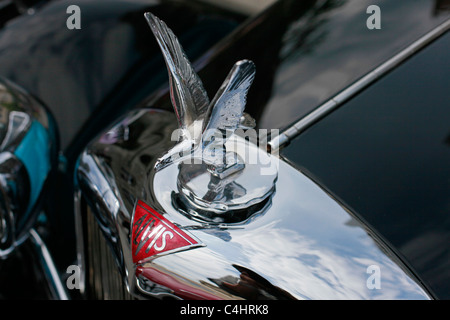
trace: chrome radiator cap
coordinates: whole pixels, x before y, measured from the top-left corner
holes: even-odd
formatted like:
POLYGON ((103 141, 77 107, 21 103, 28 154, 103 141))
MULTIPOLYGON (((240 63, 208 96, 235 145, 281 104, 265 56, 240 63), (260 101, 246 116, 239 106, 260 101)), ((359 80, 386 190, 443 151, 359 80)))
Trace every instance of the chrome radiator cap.
POLYGON ((211 102, 200 79, 185 54, 177 38, 165 23, 150 13, 146 13, 145 17, 162 51, 169 73, 171 100, 180 127, 172 133, 172 137, 177 143, 156 162, 155 169, 154 189, 162 192, 157 195, 158 199, 172 199, 171 203, 178 205, 180 210, 193 217, 219 223, 248 219, 248 212, 255 212, 257 207, 262 208, 262 203, 267 201, 275 189, 277 174, 276 166, 278 159, 273 157, 264 150, 256 146, 258 138, 253 128, 256 122, 244 112, 247 94, 255 75, 255 65, 249 60, 238 61, 233 67, 211 102), (270 172, 263 172, 266 166, 274 169, 270 172), (244 137, 253 138, 248 142, 244 137))

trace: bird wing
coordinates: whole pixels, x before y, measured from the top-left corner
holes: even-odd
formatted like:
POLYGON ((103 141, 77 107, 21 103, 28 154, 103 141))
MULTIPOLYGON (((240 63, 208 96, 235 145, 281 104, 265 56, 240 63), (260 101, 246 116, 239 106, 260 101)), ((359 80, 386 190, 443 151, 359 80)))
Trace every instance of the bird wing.
POLYGON ((205 131, 218 129, 228 131, 234 131, 239 127, 241 118, 243 115, 245 107, 247 94, 250 87, 254 79, 255 73, 255 66, 253 62, 249 60, 243 60, 236 62, 214 98, 210 103, 207 115, 207 120, 209 116, 209 122, 205 126, 205 131))
POLYGON ((165 60, 169 75, 171 100, 181 128, 185 129, 190 127, 195 121, 204 119, 209 103, 209 99, 205 90, 202 82, 193 68, 178 40, 170 28, 162 21, 151 13, 147 12, 145 17, 162 51, 165 60))

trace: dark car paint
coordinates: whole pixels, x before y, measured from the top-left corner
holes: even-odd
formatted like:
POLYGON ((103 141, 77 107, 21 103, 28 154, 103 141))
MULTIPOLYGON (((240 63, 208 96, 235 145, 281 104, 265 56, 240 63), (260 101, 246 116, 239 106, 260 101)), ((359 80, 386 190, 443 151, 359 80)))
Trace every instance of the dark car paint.
POLYGON ((450 125, 449 80, 450 61, 447 56, 450 51, 450 32, 447 33, 380 80, 294 139, 282 152, 283 156, 308 174, 363 219, 388 242, 439 299, 450 299, 450 274, 450 125))
POLYGON ((88 0, 68 1, 51 1, 31 15, 24 14, 8 22, 0 32, 0 74, 23 87, 31 93, 41 98, 54 114, 57 121, 64 124, 61 129, 61 148, 72 155, 71 147, 75 144, 79 144, 80 134, 90 138, 99 131, 92 129, 91 117, 96 120, 97 128, 112 121, 125 110, 133 106, 166 81, 165 65, 159 53, 157 45, 143 16, 144 12, 151 11, 165 19, 177 33, 188 54, 194 58, 198 56, 233 29, 245 17, 230 13, 211 7, 179 1, 167 1, 160 5, 158 1, 138 0, 106 0, 98 1, 88 0), (65 26, 69 15, 65 12, 69 5, 79 5, 81 12, 81 29, 70 30, 65 26))
MULTIPOLYGON (((179 1, 124 0, 63 0, 59 1, 36 1, 40 5, 24 12, 10 10, 12 6, 8 6, 5 14, 0 31, 0 75, 14 82, 42 101, 54 115, 59 128, 61 154, 59 170, 46 197, 45 209, 46 215, 42 222, 48 229, 48 243, 58 267, 63 271, 75 261, 75 236, 73 216, 73 167, 81 149, 101 130, 125 111, 131 108, 166 81, 166 68, 158 47, 143 16, 145 11, 152 11, 170 24, 177 33, 187 53, 192 57, 197 57, 241 23, 246 16, 204 4, 179 1), (81 12, 81 30, 69 30, 66 26, 67 15, 66 10, 69 5, 79 5, 81 12)), ((32 277, 30 271, 26 278, 22 276, 23 270, 16 268, 17 260, 32 267, 33 263, 27 243, 12 258, 0 262, 0 274, 9 276, 0 278, 0 298, 35 298, 49 296, 39 271, 32 277), (25 296, 21 289, 24 285, 30 288, 25 296)))
MULTIPOLYGON (((337 93, 391 57, 447 19, 449 15, 445 8, 438 10, 440 1, 424 0, 406 2, 386 0, 342 0, 308 1, 282 0, 254 19, 243 25, 200 58, 197 62, 199 73, 210 96, 215 93, 234 62, 240 59, 250 59, 256 63, 256 76, 248 97, 246 110, 256 118, 258 127, 267 129, 286 128, 337 93), (366 25, 366 20, 369 16, 366 12, 368 5, 378 5, 381 9, 381 18, 382 24, 380 30, 369 30, 366 25)), ((165 96, 158 100, 154 97, 148 101, 148 105, 157 106, 171 110, 170 100, 165 96)))

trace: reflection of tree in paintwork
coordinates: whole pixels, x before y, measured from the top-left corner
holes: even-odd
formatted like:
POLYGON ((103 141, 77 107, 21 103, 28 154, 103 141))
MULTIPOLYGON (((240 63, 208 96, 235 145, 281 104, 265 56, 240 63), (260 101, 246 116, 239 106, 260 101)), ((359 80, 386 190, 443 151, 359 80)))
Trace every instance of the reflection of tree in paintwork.
POLYGON ((444 14, 448 14, 450 11, 450 0, 435 0, 434 5, 433 11, 433 15, 438 16, 436 15, 444 14))
POLYGON ((295 58, 304 53, 311 53, 316 45, 326 39, 327 34, 327 30, 321 27, 327 22, 327 14, 331 11, 345 4, 346 0, 327 0, 325 1, 319 1, 316 3, 301 16, 296 20, 292 21, 288 27, 283 37, 283 45, 280 51, 280 59, 282 60, 295 58))
POLYGON ((296 298, 286 291, 276 286, 275 286, 266 279, 255 272, 245 267, 233 264, 233 267, 240 272, 239 278, 231 276, 226 276, 219 279, 208 279, 216 284, 222 289, 234 295, 250 300, 296 300, 296 298))
POLYGON ((449 134, 444 141, 444 143, 448 145, 449 147, 450 145, 450 134, 449 134))

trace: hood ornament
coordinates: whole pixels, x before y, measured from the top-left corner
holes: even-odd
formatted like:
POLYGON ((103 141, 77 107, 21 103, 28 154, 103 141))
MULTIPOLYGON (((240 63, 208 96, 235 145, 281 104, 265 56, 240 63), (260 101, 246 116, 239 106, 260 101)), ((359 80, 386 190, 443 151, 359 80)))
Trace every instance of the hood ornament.
POLYGON ((151 13, 145 13, 145 17, 162 51, 169 75, 171 101, 180 127, 172 136, 178 143, 156 162, 155 169, 156 173, 177 163, 177 187, 181 202, 186 205, 185 209, 192 214, 213 217, 229 212, 247 208, 266 199, 273 192, 278 170, 263 175, 257 170, 262 164, 271 166, 274 159, 263 150, 245 140, 245 130, 255 128, 255 120, 248 114, 244 112, 247 94, 255 76, 255 66, 252 61, 244 60, 236 62, 211 102, 201 81, 184 52, 177 38, 166 24, 151 13), (257 159, 252 162, 248 158, 257 159))

